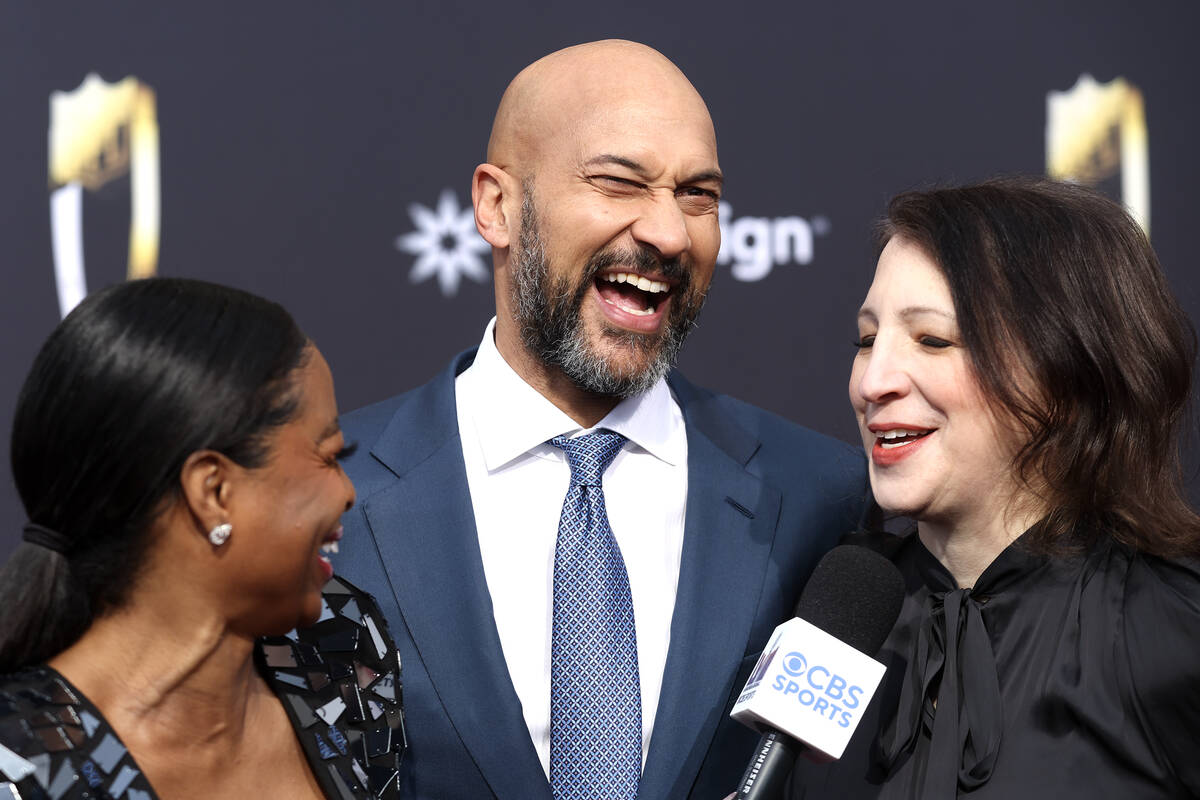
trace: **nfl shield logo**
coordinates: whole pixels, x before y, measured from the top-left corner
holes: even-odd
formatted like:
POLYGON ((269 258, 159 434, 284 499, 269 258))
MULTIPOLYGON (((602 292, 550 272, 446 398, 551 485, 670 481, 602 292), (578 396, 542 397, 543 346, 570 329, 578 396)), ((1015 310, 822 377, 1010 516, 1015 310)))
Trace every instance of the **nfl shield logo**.
MULTIPOLYGON (((155 275, 158 254, 160 215, 159 166, 159 138, 154 91, 131 76, 111 85, 92 72, 75 91, 52 93, 50 103, 49 150, 49 178, 52 244, 59 305, 63 317, 87 294, 83 225, 84 191, 98 200, 95 211, 103 223, 109 223, 115 201, 120 201, 116 211, 122 218, 128 208, 128 247, 126 277, 137 278, 155 275)), ((119 241, 116 248, 103 247, 101 262, 120 262, 109 253, 119 248, 119 241)), ((108 244, 111 239, 100 232, 100 244, 108 244)))
POLYGON ((1067 92, 1049 92, 1047 97, 1046 160, 1048 176, 1097 187, 1123 202, 1127 210, 1148 235, 1150 216, 1148 137, 1142 92, 1120 76, 1107 84, 1100 84, 1085 73, 1067 92))

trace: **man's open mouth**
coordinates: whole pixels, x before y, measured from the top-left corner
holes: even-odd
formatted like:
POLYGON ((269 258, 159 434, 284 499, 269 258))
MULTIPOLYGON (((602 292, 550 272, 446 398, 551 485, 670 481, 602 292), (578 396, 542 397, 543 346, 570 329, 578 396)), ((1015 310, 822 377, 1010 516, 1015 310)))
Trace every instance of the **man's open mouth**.
POLYGON ((631 314, 645 316, 655 313, 661 303, 670 296, 673 287, 668 283, 654 280, 629 272, 610 272, 599 275, 595 280, 596 287, 602 299, 631 314))

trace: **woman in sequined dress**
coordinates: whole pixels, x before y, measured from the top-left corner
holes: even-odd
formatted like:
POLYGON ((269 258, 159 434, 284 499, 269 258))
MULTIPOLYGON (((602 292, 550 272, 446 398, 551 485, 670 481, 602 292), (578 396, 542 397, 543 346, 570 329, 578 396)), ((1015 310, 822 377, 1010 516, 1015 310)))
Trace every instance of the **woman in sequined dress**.
POLYGON ((1189 400, 1196 339, 1141 230, 1118 205, 1087 189, 1039 180, 1011 179, 974 186, 903 194, 889 206, 876 273, 858 316, 858 343, 849 388, 867 454, 874 497, 886 511, 916 519, 916 531, 906 536, 864 535, 859 540, 890 555, 907 580, 906 605, 879 658, 890 665, 885 681, 842 761, 824 768, 802 766, 795 777, 795 798, 1174 798, 1200 795, 1200 568, 1200 520, 1184 499, 1176 438, 1189 400))
POLYGON ((397 660, 372 599, 334 578, 324 551, 337 548, 341 514, 353 504, 354 490, 337 461, 344 451, 329 367, 282 307, 239 290, 189 280, 150 279, 112 286, 87 298, 57 327, 38 355, 19 398, 12 438, 13 475, 29 518, 22 541, 0 576, 0 796, 161 798, 342 798, 394 796, 404 742, 397 660))

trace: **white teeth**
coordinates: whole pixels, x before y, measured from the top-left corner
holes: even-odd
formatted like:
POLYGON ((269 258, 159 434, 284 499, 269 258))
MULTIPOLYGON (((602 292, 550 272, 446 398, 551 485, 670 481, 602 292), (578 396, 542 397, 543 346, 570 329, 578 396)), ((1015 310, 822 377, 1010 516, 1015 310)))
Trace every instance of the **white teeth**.
POLYGON ((650 293, 662 293, 667 292, 670 288, 668 284, 664 282, 654 281, 648 279, 634 274, 620 273, 610 273, 601 276, 601 279, 611 283, 627 283, 643 291, 650 293))
POLYGON ((886 449, 902 447, 911 444, 932 431, 917 429, 892 429, 892 430, 877 432, 875 435, 881 446, 886 449))
POLYGON ((622 307, 626 312, 637 315, 641 315, 645 316, 654 313, 654 310, 649 308, 640 310, 632 308, 628 308, 622 307))
POLYGON ((916 437, 921 435, 926 432, 921 430, 899 429, 893 429, 876 433, 876 438, 880 438, 888 440, 906 437, 916 437))
POLYGON ((320 549, 322 553, 329 554, 336 554, 339 552, 338 545, 337 541, 324 544, 320 549))

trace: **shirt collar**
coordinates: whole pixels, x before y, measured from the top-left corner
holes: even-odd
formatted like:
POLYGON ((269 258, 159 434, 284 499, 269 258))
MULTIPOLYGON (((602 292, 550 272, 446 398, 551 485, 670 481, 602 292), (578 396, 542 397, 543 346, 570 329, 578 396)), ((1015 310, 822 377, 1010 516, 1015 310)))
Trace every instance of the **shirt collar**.
MULTIPOLYGON (((574 435, 583 431, 577 423, 522 379, 503 358, 494 344, 495 317, 487 327, 472 365, 459 376, 456 391, 467 400, 469 415, 474 423, 487 469, 492 471, 531 451, 536 451, 550 439, 560 435, 574 435)), ((680 464, 686 457, 686 434, 680 409, 664 379, 660 379, 651 389, 640 395, 624 399, 592 429, 603 428, 622 434, 635 446, 671 465, 680 464)))

